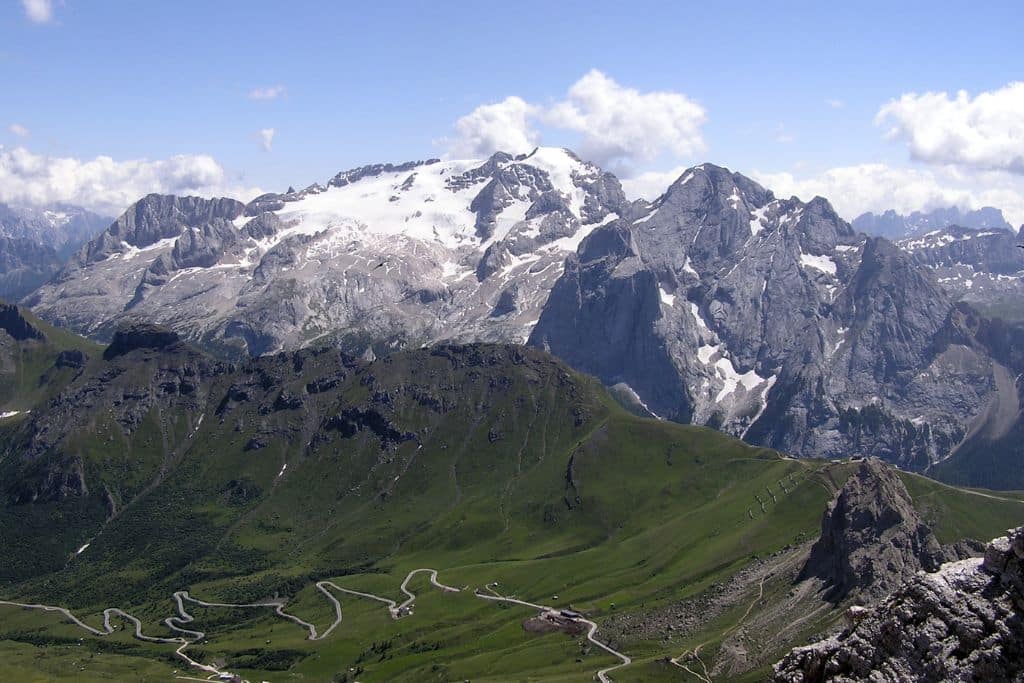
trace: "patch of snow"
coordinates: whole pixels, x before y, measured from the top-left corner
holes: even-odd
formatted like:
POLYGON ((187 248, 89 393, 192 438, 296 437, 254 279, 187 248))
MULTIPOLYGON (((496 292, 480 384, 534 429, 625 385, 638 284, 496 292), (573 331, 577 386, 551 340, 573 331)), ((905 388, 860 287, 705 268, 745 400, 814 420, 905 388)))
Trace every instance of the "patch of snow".
POLYGON ((27 413, 31 411, 9 411, 0 413, 0 419, 5 419, 13 417, 23 413, 22 412, 27 413))
POLYGON ((542 258, 542 255, 537 253, 527 253, 519 256, 513 256, 510 263, 502 268, 499 274, 501 277, 506 278, 515 270, 525 264, 531 264, 542 258))
POLYGON ((586 191, 576 185, 573 178, 589 175, 588 170, 585 164, 573 158, 565 149, 556 147, 539 147, 526 159, 520 163, 533 166, 546 172, 554 188, 568 198, 569 207, 573 214, 579 217, 586 195, 586 191))
POLYGON ((656 215, 660 209, 659 207, 652 210, 648 215, 633 222, 634 225, 640 224, 644 223, 648 221, 656 215))
POLYGON ((141 248, 125 243, 121 244, 125 251, 109 255, 108 260, 114 260, 118 259, 129 260, 133 259, 142 254, 153 251, 164 249, 172 249, 178 237, 168 237, 141 248))
POLYGON ((711 360, 719 351, 719 347, 705 344, 698 348, 697 355, 700 362, 705 365, 711 365, 711 360))
POLYGON ((835 247, 835 251, 842 252, 849 252, 858 250, 860 247, 856 245, 838 245, 835 247))
POLYGON ((714 364, 720 377, 724 380, 724 384, 714 401, 719 402, 735 392, 740 386, 749 391, 766 381, 752 370, 741 374, 737 372, 729 359, 722 357, 714 364))
POLYGON ((556 250, 572 252, 576 252, 579 246, 586 237, 595 229, 605 225, 619 218, 617 213, 612 212, 605 216, 601 221, 594 223, 582 225, 574 235, 555 240, 545 246, 550 250, 556 250))
POLYGON ((90 542, 87 542, 78 549, 75 554, 76 556, 81 554, 83 552, 90 546, 90 542))
POLYGON ((687 256, 684 262, 683 271, 692 275, 696 277, 700 277, 696 270, 692 266, 692 264, 688 256, 687 256))
POLYGON ((285 472, 287 468, 288 464, 284 463, 282 467, 277 476, 278 478, 282 476, 285 472))
POLYGON ((495 242, 503 239, 508 236, 514 226, 526 220, 526 214, 531 205, 530 200, 521 200, 515 202, 501 211, 496 218, 493 235, 480 246, 484 248, 495 242))
POLYGON ((737 187, 734 187, 731 194, 727 199, 734 210, 737 209, 741 198, 737 187))
POLYGON ((766 213, 770 205, 771 204, 766 204, 766 205, 751 212, 751 216, 749 224, 751 233, 751 237, 754 237, 762 231, 764 227, 764 222, 766 219, 766 213))
POLYGON ((798 208, 784 215, 779 223, 788 223, 790 222, 797 223, 801 217, 803 212, 803 208, 798 208))
POLYGON ((689 305, 691 313, 697 323, 699 331, 710 335, 710 329, 701 316, 698 305, 690 301, 689 305))
POLYGON ((668 294, 665 290, 659 287, 659 293, 661 301, 668 306, 672 307, 676 298, 675 295, 668 294))
POLYGON ((802 266, 812 268, 831 275, 836 275, 837 267, 835 262, 830 258, 826 256, 819 256, 800 252, 800 262, 802 266))

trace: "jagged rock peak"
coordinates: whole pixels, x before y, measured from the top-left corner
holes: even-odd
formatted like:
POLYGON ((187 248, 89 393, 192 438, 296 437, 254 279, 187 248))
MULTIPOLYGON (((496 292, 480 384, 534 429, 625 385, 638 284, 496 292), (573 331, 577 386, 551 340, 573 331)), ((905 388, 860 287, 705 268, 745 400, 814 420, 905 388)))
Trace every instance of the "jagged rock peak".
POLYGON ((0 328, 14 339, 20 341, 32 339, 37 340, 45 340, 45 334, 27 320, 16 305, 0 302, 0 328))
POLYGON ((778 683, 816 683, 830 681, 1018 681, 1024 679, 1024 527, 1019 527, 988 544, 984 559, 972 558, 944 564, 936 573, 919 572, 878 605, 870 608, 852 607, 849 615, 852 625, 841 633, 806 647, 795 648, 774 667, 772 680, 778 683))
POLYGON ((864 460, 831 502, 823 516, 820 535, 801 573, 802 578, 817 577, 827 582, 826 598, 835 602, 851 597, 861 599, 877 599, 887 594, 899 584, 922 569, 935 571, 944 559, 943 550, 930 529, 920 518, 903 483, 895 471, 874 457, 864 460))
POLYGON ((123 253, 132 248, 143 249, 165 239, 176 238, 189 228, 203 226, 216 221, 230 221, 242 215, 246 205, 236 200, 228 198, 216 198, 208 199, 192 196, 163 195, 154 193, 144 197, 132 205, 105 231, 87 244, 76 258, 78 266, 105 259, 115 253, 123 253))
POLYGON ((389 163, 367 165, 340 172, 328 182, 328 186, 335 187, 342 187, 367 177, 379 175, 383 173, 399 173, 413 170, 421 166, 439 163, 441 159, 433 158, 432 159, 412 161, 396 165, 389 163))
POLYGON ((730 202, 735 206, 741 198, 749 208, 760 207, 775 199, 773 193, 747 177, 724 167, 709 163, 705 163, 686 169, 655 203, 670 202, 681 208, 695 208, 706 205, 712 199, 730 202))
POLYGON ((121 326, 114 335, 113 340, 104 353, 104 358, 109 360, 139 349, 167 350, 181 344, 180 338, 178 334, 160 326, 143 322, 133 322, 121 326))

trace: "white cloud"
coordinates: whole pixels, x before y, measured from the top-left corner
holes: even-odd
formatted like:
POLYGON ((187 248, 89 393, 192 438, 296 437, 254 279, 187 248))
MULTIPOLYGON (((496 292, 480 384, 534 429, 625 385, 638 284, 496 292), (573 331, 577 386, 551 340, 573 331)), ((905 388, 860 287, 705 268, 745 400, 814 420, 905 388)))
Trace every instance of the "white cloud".
POLYGON ((953 206, 969 209, 992 206, 1002 209, 1008 221, 1015 225, 1024 222, 1024 185, 1018 178, 1007 173, 968 175, 952 170, 897 168, 878 163, 870 163, 829 169, 819 175, 799 178, 788 172, 751 174, 755 179, 781 197, 797 196, 806 202, 817 195, 827 198, 844 218, 851 220, 865 211, 881 212, 890 208, 902 213, 953 206))
POLYGON ((956 164, 978 169, 1008 171, 1024 175, 1024 82, 1013 82, 1000 89, 980 93, 973 99, 966 91, 960 90, 954 98, 945 92, 909 93, 884 105, 876 115, 876 124, 889 126, 887 133, 890 138, 905 140, 914 159, 935 164, 956 164))
POLYGON ((272 149, 273 141, 275 134, 275 128, 266 128, 260 130, 258 133, 262 147, 265 151, 270 152, 272 149))
POLYGON ((44 205, 59 201, 73 203, 107 215, 118 214, 140 197, 153 192, 182 195, 189 194, 204 196, 228 196, 247 201, 261 192, 258 188, 247 188, 230 182, 224 169, 209 155, 179 155, 161 160, 134 160, 116 161, 106 155, 87 160, 68 157, 53 157, 35 154, 22 147, 7 149, 0 147, 0 201, 17 204, 44 205))
POLYGON ((701 128, 706 119, 706 110, 682 94, 673 92, 641 92, 621 85, 598 70, 591 70, 570 87, 564 99, 547 106, 533 104, 513 95, 498 103, 480 106, 456 122, 454 140, 445 140, 454 156, 485 156, 499 150, 515 153, 531 150, 541 138, 535 124, 580 135, 579 151, 583 157, 604 166, 617 167, 628 175, 633 163, 654 161, 666 153, 678 157, 688 157, 704 149, 701 128))
POLYGON ((260 88, 255 88, 248 93, 249 99, 266 101, 275 99, 284 94, 286 88, 282 85, 279 84, 260 88))
POLYGON ((840 109, 845 106, 845 102, 841 100, 833 98, 827 98, 824 103, 831 108, 836 109, 840 109))
POLYGON ((579 132, 583 136, 580 148, 582 155, 602 165, 652 161, 667 151, 679 157, 687 157, 705 149, 700 129, 706 119, 706 110, 682 94, 673 92, 654 92, 644 93, 620 85, 598 70, 592 70, 571 86, 565 100, 554 105, 547 111, 545 119, 550 125, 579 132))
POLYGON ((27 16, 31 21, 38 23, 46 23, 51 21, 53 17, 53 7, 52 0, 21 0, 27 16))
POLYGON ((497 151, 504 151, 515 154, 531 151, 537 144, 539 137, 529 121, 540 109, 515 96, 511 96, 498 103, 479 106, 470 113, 457 120, 455 124, 456 138, 450 142, 450 153, 457 157, 480 157, 487 156, 497 151))
POLYGON ((647 171, 636 175, 630 178, 625 178, 620 181, 624 191, 629 199, 643 199, 651 202, 656 199, 667 190, 669 186, 679 178, 686 170, 686 166, 679 166, 666 171, 647 171))
POLYGON ((8 126, 8 130, 17 137, 24 138, 29 136, 30 132, 28 128, 18 123, 14 122, 8 126))

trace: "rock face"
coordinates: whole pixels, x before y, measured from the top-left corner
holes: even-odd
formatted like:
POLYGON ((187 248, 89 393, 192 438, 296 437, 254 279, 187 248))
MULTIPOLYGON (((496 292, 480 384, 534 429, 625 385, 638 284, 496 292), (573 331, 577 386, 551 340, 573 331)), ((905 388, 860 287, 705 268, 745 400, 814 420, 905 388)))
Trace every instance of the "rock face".
POLYGON ((135 323, 122 326, 115 335, 111 343, 104 352, 104 358, 108 360, 139 349, 166 350, 180 343, 179 335, 172 331, 147 323, 135 323))
POLYGON ((875 459, 864 460, 830 504, 823 517, 821 533, 800 575, 801 579, 816 577, 824 580, 827 585, 826 599, 835 602, 851 597, 861 601, 874 601, 890 593, 895 587, 921 570, 935 571, 945 558, 944 551, 928 527, 920 518, 904 485, 895 472, 875 459))
POLYGON ((1000 210, 992 207, 984 207, 980 209, 964 211, 956 207, 934 209, 928 212, 915 211, 908 215, 901 215, 891 209, 880 214, 864 213, 853 220, 853 227, 868 234, 886 237, 890 239, 900 239, 956 225, 977 229, 1011 229, 1000 210))
POLYGON ((1017 681, 1024 679, 1024 526, 988 544, 984 560, 976 558, 944 564, 937 573, 918 573, 875 607, 859 609, 852 617, 856 624, 842 633, 809 646, 796 648, 775 666, 772 679, 778 683, 815 683, 829 681, 1017 681))
POLYGON ((780 199, 744 176, 707 163, 689 170, 633 221, 618 220, 594 230, 567 263, 529 340, 609 384, 630 386, 646 409, 660 417, 714 426, 753 442, 800 455, 834 457, 860 453, 876 455, 907 468, 920 469, 946 456, 964 436, 993 399, 1000 370, 984 345, 940 342, 954 305, 927 267, 883 238, 865 238, 840 219, 825 200, 780 199))

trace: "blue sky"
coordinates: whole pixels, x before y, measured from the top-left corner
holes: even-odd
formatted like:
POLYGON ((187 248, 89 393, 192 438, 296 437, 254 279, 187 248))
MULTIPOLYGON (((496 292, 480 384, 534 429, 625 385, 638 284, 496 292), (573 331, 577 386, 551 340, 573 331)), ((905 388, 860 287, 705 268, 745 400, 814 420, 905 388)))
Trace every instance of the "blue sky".
MULTIPOLYGON (((689 145, 658 141, 658 118, 623 144, 615 159, 596 159, 631 177, 637 193, 644 182, 655 187, 682 166, 711 160, 798 193, 822 190, 853 196, 829 171, 874 165, 930 185, 909 196, 881 196, 836 203, 847 212, 882 204, 976 203, 995 198, 1024 215, 1014 150, 1024 157, 1018 126, 994 133, 1010 140, 997 155, 969 149, 920 150, 931 143, 916 138, 930 132, 926 102, 916 100, 893 116, 902 132, 890 139, 875 117, 886 103, 907 93, 958 93, 1000 93, 1024 77, 1024 11, 1019 3, 711 3, 649 2, 381 3, 157 2, 8 0, 0 9, 0 145, 23 154, 0 171, 0 199, 50 199, 63 190, 50 167, 59 159, 87 162, 108 155, 115 164, 199 156, 213 160, 219 172, 204 166, 195 181, 213 190, 280 189, 325 180, 340 170, 366 163, 442 156, 459 147, 456 122, 479 107, 516 97, 531 106, 530 142, 599 150, 607 129, 566 126, 553 113, 575 84, 596 68, 616 88, 605 94, 612 99, 627 91, 671 93, 704 112, 689 145), (48 177, 24 180, 42 161, 48 177), (254 91, 277 89, 276 98, 253 99, 254 91), (260 131, 274 130, 267 146, 260 131)), ((123 181, 125 196, 149 183, 174 188, 167 174, 192 172, 180 165, 145 170, 146 182, 131 179, 133 174, 92 170, 67 198, 78 199, 98 182, 114 206, 119 195, 109 187, 123 181)), ((1014 90, 997 98, 993 120, 1005 119, 1022 100, 1014 90)), ((861 183, 870 182, 871 172, 855 174, 861 183)))

